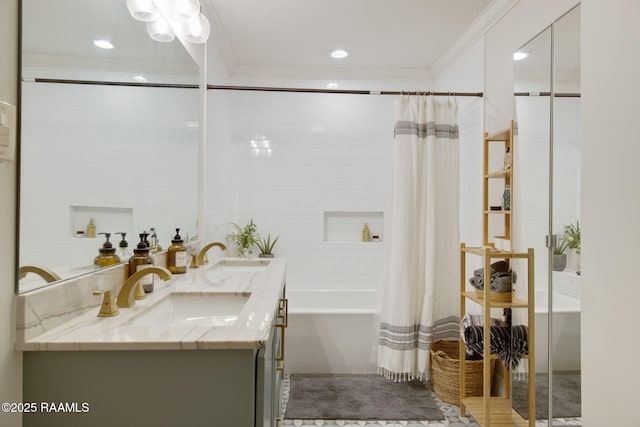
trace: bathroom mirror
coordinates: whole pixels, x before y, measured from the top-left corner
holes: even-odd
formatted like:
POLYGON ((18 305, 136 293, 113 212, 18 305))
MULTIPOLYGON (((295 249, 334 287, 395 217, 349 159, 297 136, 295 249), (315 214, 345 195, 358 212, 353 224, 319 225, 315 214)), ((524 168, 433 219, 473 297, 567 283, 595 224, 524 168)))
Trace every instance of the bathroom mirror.
POLYGON ((518 131, 516 152, 520 162, 518 182, 522 196, 521 209, 513 220, 517 221, 523 247, 534 247, 536 252, 535 334, 536 390, 537 420, 553 425, 553 418, 578 423, 581 416, 580 401, 580 286, 579 263, 574 250, 562 244, 570 238, 564 227, 578 224, 580 217, 580 160, 581 154, 580 91, 580 7, 577 6, 559 19, 519 50, 528 54, 525 59, 514 61, 515 114, 518 131), (545 244, 545 236, 555 235, 564 252, 562 256, 545 244))
MULTIPOLYGON (((184 238, 195 238, 197 224, 197 159, 199 135, 199 69, 178 39, 166 44, 152 40, 147 33, 145 23, 131 18, 124 0, 21 0, 21 98, 19 256, 19 266, 35 266, 49 270, 62 280, 96 270, 94 260, 106 238, 99 233, 111 233, 111 241, 116 249, 122 237, 114 233, 125 232, 129 251, 137 245, 139 233, 155 227, 161 247, 166 248, 178 226, 184 238), (93 220, 97 237, 87 238, 87 226, 93 220), (97 40, 109 41, 113 47, 102 48, 93 43, 97 40)), ((18 282, 18 293, 47 285, 47 280, 31 272, 18 282)))
MULTIPOLYGON (((515 212, 513 220, 519 239, 517 244, 522 248, 533 248, 535 253, 535 371, 538 378, 548 376, 548 299, 545 292, 548 287, 548 259, 544 236, 548 234, 549 220, 549 165, 551 118, 551 108, 550 93, 551 89, 552 31, 551 25, 516 52, 527 56, 519 60, 514 54, 514 109, 515 125, 517 129, 514 152, 518 174, 514 179, 516 190, 515 194, 521 196, 521 201, 516 205, 522 207, 515 212)), ((513 401, 518 403, 520 414, 527 420, 526 405, 530 397, 527 388, 527 374, 525 369, 518 369, 512 376, 512 391, 513 401)), ((536 384, 536 408, 548 408, 549 402, 548 396, 536 384)), ((536 413, 536 420, 546 419, 545 412, 536 413)), ((527 314, 515 312, 514 316, 523 316, 527 314)))

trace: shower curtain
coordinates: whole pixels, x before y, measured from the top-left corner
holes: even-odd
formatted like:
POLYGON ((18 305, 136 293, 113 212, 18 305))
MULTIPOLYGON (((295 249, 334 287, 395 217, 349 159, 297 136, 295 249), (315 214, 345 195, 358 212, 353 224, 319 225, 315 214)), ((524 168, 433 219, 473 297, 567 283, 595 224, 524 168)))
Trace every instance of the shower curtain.
POLYGON ((403 96, 395 101, 395 132, 393 154, 392 187, 385 228, 385 263, 381 294, 382 300, 378 349, 378 372, 395 380, 428 379, 429 375, 430 345, 435 339, 459 338, 459 290, 458 153, 457 105, 455 101, 439 102, 431 96, 425 97, 403 96))

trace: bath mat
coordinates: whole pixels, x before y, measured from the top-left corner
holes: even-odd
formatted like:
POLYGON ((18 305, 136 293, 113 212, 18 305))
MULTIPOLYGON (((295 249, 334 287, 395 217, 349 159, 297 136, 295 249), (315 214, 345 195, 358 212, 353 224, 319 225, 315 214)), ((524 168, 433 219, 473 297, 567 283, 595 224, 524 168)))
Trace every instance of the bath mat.
POLYGON ((444 420, 444 416, 434 401, 430 383, 424 384, 420 382, 395 382, 380 375, 370 374, 342 375, 290 374, 290 393, 284 419, 376 420, 414 420, 429 421, 444 420))
MULTIPOLYGON (((572 418, 581 416, 581 376, 579 372, 562 372, 553 374, 553 418, 572 418)), ((545 373, 536 374, 536 420, 548 420, 548 375, 545 373)), ((528 418, 527 381, 513 380, 512 385, 512 398, 513 408, 526 419, 528 418)))

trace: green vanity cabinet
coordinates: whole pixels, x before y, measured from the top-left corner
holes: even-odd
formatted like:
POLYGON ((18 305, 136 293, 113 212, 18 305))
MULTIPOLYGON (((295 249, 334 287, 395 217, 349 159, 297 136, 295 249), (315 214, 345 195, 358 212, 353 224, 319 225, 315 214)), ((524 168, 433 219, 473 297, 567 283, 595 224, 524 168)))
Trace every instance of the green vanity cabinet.
POLYGON ((268 340, 261 348, 197 350, 143 350, 55 351, 24 351, 24 373, 23 394, 24 402, 32 403, 33 412, 23 414, 23 427, 63 427, 74 426, 93 427, 134 426, 173 427, 277 427, 281 418, 280 407, 283 373, 282 351, 286 321, 286 303, 281 299, 273 320, 268 340))

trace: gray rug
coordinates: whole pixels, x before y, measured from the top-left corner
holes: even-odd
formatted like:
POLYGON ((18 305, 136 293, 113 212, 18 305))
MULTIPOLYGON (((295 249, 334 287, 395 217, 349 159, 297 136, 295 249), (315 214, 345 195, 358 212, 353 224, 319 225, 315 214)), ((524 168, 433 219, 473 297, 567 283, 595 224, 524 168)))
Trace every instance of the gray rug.
MULTIPOLYGON (((580 373, 570 372, 561 372, 559 373, 554 373, 553 382, 553 418, 566 418, 581 417, 581 378, 580 373)), ((536 419, 543 420, 548 420, 548 377, 546 373, 543 374, 536 374, 536 419)), ((528 419, 528 397, 527 382, 513 380, 512 385, 512 402, 515 410, 526 419, 528 419)))
POLYGON ((326 375, 292 374, 290 378, 290 392, 284 419, 319 419, 342 420, 417 420, 428 421, 444 420, 444 416, 434 401, 430 383, 412 382, 394 382, 380 375, 326 375))

